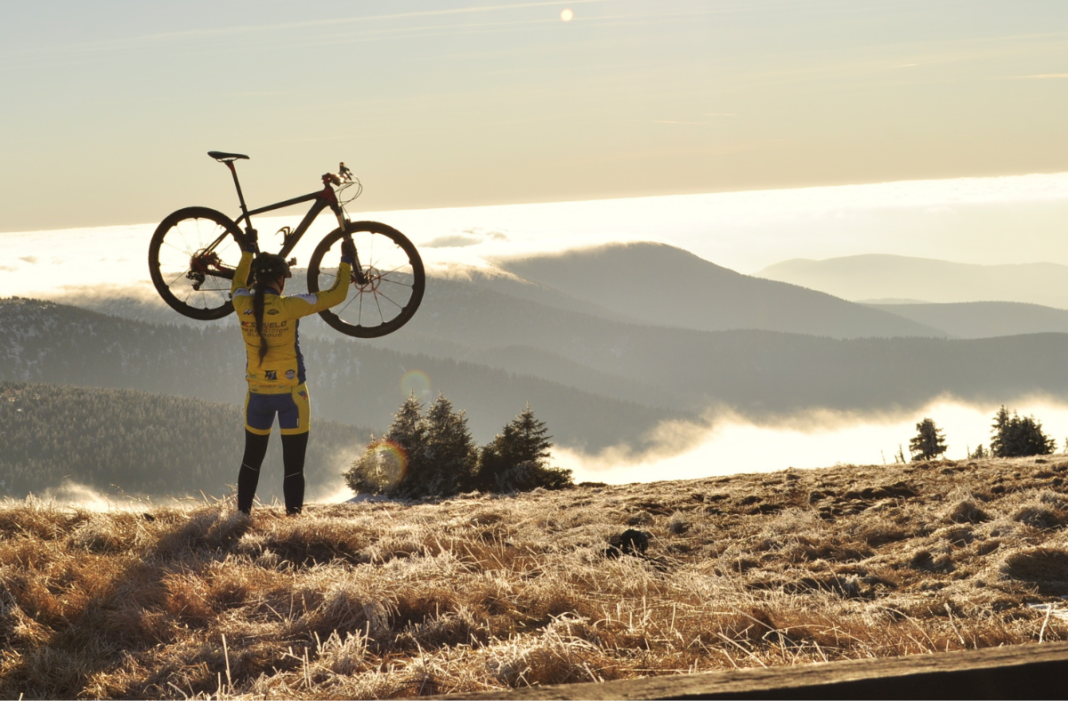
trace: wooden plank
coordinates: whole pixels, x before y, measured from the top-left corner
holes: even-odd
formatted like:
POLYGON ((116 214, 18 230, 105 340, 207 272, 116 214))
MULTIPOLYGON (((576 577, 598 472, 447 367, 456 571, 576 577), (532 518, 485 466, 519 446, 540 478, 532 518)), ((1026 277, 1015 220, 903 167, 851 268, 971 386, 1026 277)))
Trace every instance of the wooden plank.
POLYGON ((689 675, 662 676, 630 680, 526 688, 514 690, 462 695, 471 699, 654 699, 737 698, 741 699, 940 698, 1068 698, 1068 643, 1048 643, 869 660, 856 660, 763 669, 747 669, 689 675))

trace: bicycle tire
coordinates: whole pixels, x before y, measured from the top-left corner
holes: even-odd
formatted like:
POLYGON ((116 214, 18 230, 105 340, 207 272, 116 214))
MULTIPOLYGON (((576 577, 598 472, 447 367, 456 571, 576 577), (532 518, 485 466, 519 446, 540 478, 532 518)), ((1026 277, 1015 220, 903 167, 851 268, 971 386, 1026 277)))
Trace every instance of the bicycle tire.
MULTIPOLYGON (((420 255, 409 239, 392 227, 378 222, 348 222, 344 230, 353 238, 367 283, 361 286, 352 278, 355 294, 350 293, 345 302, 319 314, 333 328, 347 335, 362 338, 380 337, 398 330, 412 318, 421 303, 425 290, 425 271, 420 255)), ((343 231, 339 228, 326 235, 317 246, 310 260, 307 273, 309 293, 332 287, 337 275, 322 271, 323 258, 332 250, 339 256, 343 231)))
POLYGON ((149 266, 151 279, 159 294, 168 305, 185 316, 200 320, 212 320, 224 317, 233 311, 230 295, 232 279, 204 273, 195 269, 196 262, 203 269, 205 264, 233 269, 239 263, 241 251, 238 241, 241 233, 236 224, 223 213, 204 207, 187 207, 168 215, 155 230, 149 246, 149 266), (225 238, 211 251, 217 258, 209 260, 211 254, 199 255, 221 237, 225 238), (199 281, 199 290, 193 287, 199 281))

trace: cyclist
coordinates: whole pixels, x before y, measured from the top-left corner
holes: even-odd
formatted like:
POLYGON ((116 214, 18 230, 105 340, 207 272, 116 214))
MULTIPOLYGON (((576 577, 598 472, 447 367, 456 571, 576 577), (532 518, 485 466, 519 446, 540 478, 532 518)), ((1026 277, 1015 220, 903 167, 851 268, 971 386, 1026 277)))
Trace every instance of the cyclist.
POLYGON ((245 448, 238 477, 237 508, 246 514, 250 513, 274 418, 278 415, 282 443, 284 475, 283 491, 287 515, 297 515, 302 511, 305 481, 303 472, 310 425, 310 401, 305 382, 305 367, 298 340, 298 322, 301 318, 327 309, 346 300, 355 251, 352 241, 342 241, 341 261, 334 287, 317 293, 282 297, 285 282, 291 275, 288 264, 281 256, 259 253, 254 230, 241 241, 243 253, 231 288, 233 305, 239 320, 247 354, 246 377, 248 384, 245 406, 245 448), (254 283, 251 289, 245 286, 250 270, 254 283))

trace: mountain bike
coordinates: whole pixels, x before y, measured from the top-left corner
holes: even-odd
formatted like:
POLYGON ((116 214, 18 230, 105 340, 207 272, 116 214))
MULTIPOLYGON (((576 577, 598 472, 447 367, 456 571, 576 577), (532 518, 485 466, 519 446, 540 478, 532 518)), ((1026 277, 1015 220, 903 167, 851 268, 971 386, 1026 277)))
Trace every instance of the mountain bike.
MULTIPOLYGON (((241 254, 240 240, 247 234, 255 234, 250 217, 309 201, 313 205, 295 229, 282 227, 283 243, 278 255, 287 257, 319 214, 329 208, 337 218, 338 227, 326 235, 315 248, 307 267, 307 290, 312 293, 332 288, 337 274, 321 267, 325 258, 332 263, 340 256, 340 241, 352 239, 357 251, 350 282, 356 287, 343 304, 319 313, 326 323, 349 336, 368 338, 390 334, 409 321, 420 305, 425 289, 425 270, 419 254, 411 241, 397 230, 382 223, 367 221, 350 221, 344 207, 363 191, 360 182, 342 162, 339 172, 322 175, 322 190, 252 210, 247 209, 234 164, 236 160, 249 159, 247 155, 212 151, 207 155, 226 165, 232 175, 242 214, 236 221, 216 210, 204 207, 186 207, 167 216, 154 231, 149 248, 149 265, 152 282, 165 302, 181 314, 199 320, 220 319, 234 311, 229 294, 241 254)), ((296 266, 296 259, 289 259, 289 265, 296 266)))

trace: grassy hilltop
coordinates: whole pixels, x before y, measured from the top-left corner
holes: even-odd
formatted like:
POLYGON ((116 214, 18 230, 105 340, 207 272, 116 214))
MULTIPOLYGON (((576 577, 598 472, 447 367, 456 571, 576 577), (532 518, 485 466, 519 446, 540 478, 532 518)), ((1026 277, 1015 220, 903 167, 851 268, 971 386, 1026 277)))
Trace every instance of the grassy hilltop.
POLYGON ((1068 459, 1055 457, 820 469, 611 487, 591 485, 512 497, 471 495, 438 503, 369 502, 310 507, 303 517, 288 520, 276 509, 260 509, 248 521, 223 504, 97 514, 32 501, 9 501, 0 506, 0 697, 208 697, 367 698, 483 691, 517 686, 898 655, 1068 639, 1068 622, 1032 604, 1064 605, 1058 597, 1068 593, 1068 500, 1064 495, 1068 459), (618 554, 608 542, 629 527, 651 535, 643 555, 618 554))

